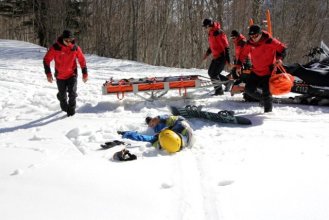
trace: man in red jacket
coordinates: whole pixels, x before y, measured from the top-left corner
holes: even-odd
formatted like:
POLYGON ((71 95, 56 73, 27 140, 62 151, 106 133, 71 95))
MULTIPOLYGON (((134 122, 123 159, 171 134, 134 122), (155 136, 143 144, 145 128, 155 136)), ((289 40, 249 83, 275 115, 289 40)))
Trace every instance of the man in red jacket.
POLYGON ((231 95, 235 94, 236 93, 241 93, 241 91, 244 91, 244 85, 240 85, 241 83, 245 83, 247 78, 249 74, 241 73, 243 74, 237 74, 237 70, 236 66, 238 63, 242 63, 242 68, 243 70, 247 70, 249 71, 251 67, 250 59, 250 55, 249 54, 246 60, 241 60, 241 51, 245 46, 247 44, 247 40, 243 34, 236 30, 232 30, 230 37, 233 42, 234 46, 234 54, 233 67, 230 72, 229 78, 231 79, 235 79, 235 81, 231 89, 231 95))
POLYGON ((241 59, 242 60, 238 61, 237 72, 241 74, 241 66, 243 62, 248 56, 250 54, 252 66, 250 76, 248 77, 245 89, 246 94, 254 98, 259 100, 263 103, 264 107, 264 112, 272 112, 272 96, 269 90, 269 80, 275 63, 282 64, 282 60, 285 56, 286 52, 286 48, 285 45, 276 39, 271 37, 268 32, 261 30, 260 26, 256 25, 252 25, 249 29, 249 35, 250 37, 246 45, 242 50, 240 54, 241 59), (257 94, 257 88, 262 88, 262 95, 257 94))
POLYGON ((84 84, 88 80, 88 76, 86 62, 84 55, 80 47, 76 45, 71 31, 67 30, 64 30, 62 35, 58 38, 56 43, 52 45, 52 46, 46 54, 43 61, 46 75, 49 83, 53 83, 53 77, 51 71, 50 64, 53 59, 55 62, 55 76, 58 89, 57 97, 60 102, 60 106, 63 111, 67 112, 67 116, 72 116, 75 114, 77 91, 77 59, 79 63, 82 70, 84 84), (68 100, 67 102, 67 92, 68 94, 68 100))
MULTIPOLYGON (((208 39, 209 47, 206 53, 203 58, 204 61, 211 53, 213 58, 208 70, 208 74, 212 81, 226 81, 228 80, 227 76, 221 75, 226 63, 230 65, 229 44, 226 35, 222 29, 219 23, 207 18, 203 22, 203 27, 207 29, 208 35, 208 39)), ((215 88, 215 95, 223 95, 223 90, 222 85, 217 85, 213 88, 215 88)))
MULTIPOLYGON (((234 59, 233 64, 235 65, 239 63, 242 63, 242 68, 245 69, 250 69, 251 67, 250 59, 250 55, 244 60, 241 59, 241 52, 247 43, 247 40, 244 35, 240 33, 236 30, 232 30, 230 37, 233 42, 234 46, 234 59)), ((234 66, 231 72, 232 77, 235 79, 241 78, 241 76, 236 74, 236 67, 234 66)), ((246 78, 244 77, 243 77, 244 79, 246 78)))

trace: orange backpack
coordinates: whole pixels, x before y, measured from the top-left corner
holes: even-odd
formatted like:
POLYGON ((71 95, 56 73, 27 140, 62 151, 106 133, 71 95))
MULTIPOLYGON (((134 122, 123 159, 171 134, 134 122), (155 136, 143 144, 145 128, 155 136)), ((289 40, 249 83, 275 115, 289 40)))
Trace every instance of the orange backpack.
POLYGON ((271 94, 276 95, 282 95, 290 92, 294 82, 294 78, 291 74, 287 73, 283 66, 281 65, 277 65, 274 69, 270 78, 269 83, 269 87, 271 94), (278 69, 282 72, 280 73, 276 73, 277 68, 278 69))

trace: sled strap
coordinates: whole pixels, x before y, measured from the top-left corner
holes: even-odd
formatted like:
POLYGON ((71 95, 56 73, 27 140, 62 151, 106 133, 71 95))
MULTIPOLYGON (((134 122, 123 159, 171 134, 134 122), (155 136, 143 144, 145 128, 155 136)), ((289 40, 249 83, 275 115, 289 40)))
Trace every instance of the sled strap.
POLYGON ((276 67, 283 73, 287 73, 286 69, 281 65, 277 64, 276 67))
POLYGON ((185 98, 187 95, 187 90, 185 86, 184 88, 183 81, 183 77, 181 77, 180 80, 181 87, 180 85, 178 89, 179 90, 179 94, 180 96, 184 96, 185 98), (182 95, 182 91, 180 90, 184 89, 184 91, 183 95, 182 95))
POLYGON ((179 95, 182 96, 186 97, 187 95, 187 91, 186 87, 182 88, 179 88, 179 95), (183 96, 181 90, 184 89, 184 91, 183 96))
MULTIPOLYGON (((121 98, 120 96, 120 92, 117 92, 117 97, 120 101, 121 100, 124 98, 124 92, 121 92, 121 98)), ((120 80, 118 83, 118 85, 121 91, 123 90, 121 89, 122 85, 124 85, 126 82, 124 80, 120 80)))
POLYGON ((120 96, 120 92, 117 93, 117 97, 120 101, 121 100, 124 98, 124 92, 121 92, 122 96, 121 94, 121 98, 120 96))

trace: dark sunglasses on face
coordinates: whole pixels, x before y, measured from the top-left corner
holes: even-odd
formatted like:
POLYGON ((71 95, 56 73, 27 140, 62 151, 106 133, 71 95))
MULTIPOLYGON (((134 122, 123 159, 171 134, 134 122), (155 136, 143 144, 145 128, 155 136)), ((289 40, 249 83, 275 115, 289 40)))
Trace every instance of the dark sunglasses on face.
POLYGON ((73 39, 67 38, 63 40, 68 43, 72 42, 73 39))
POLYGON ((254 34, 252 35, 248 35, 252 38, 256 38, 260 35, 258 34, 254 34))

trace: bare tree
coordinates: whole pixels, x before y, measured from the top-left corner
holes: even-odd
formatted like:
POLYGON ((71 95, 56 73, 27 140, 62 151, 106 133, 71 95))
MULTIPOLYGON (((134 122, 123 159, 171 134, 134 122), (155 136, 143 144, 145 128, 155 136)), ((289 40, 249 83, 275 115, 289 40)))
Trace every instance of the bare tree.
POLYGON ((310 1, 284 0, 166 0, 159 1, 153 0, 22 0, 1 0, 0 5, 0 37, 3 38, 29 41, 46 47, 55 41, 57 36, 61 34, 64 28, 68 28, 77 33, 77 41, 86 52, 114 58, 129 59, 156 65, 183 67, 197 67, 201 58, 207 47, 207 35, 201 26, 202 20, 209 17, 220 22, 223 29, 228 35, 234 28, 246 35, 249 24, 249 19, 253 18, 255 22, 261 24, 265 17, 265 11, 270 8, 274 35, 288 46, 288 55, 285 62, 303 62, 303 56, 310 48, 318 45, 320 40, 329 40, 329 30, 328 26, 329 14, 329 0, 314 0, 310 1))

